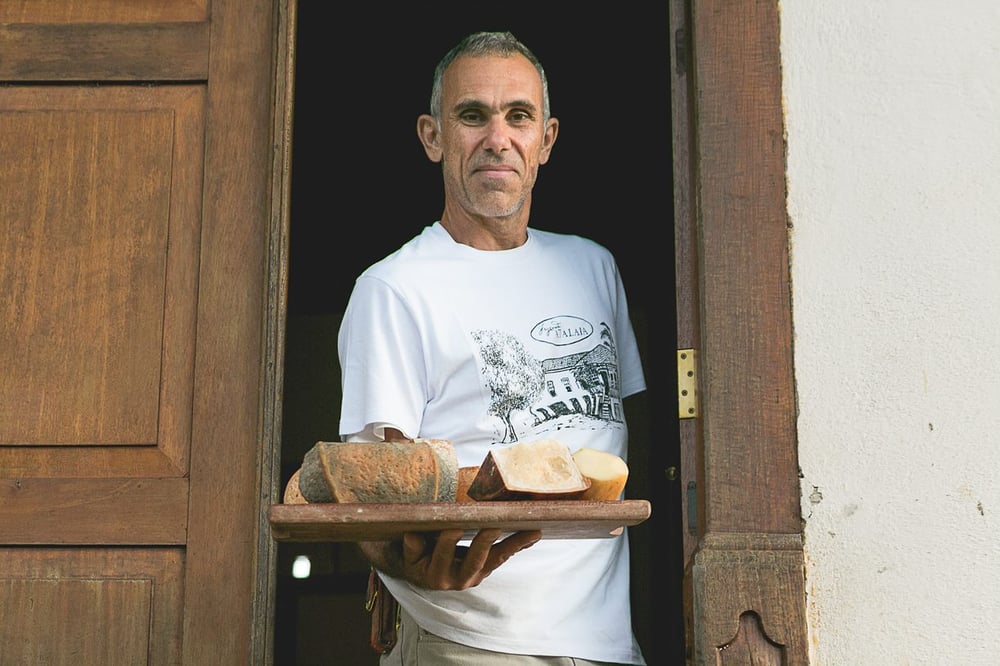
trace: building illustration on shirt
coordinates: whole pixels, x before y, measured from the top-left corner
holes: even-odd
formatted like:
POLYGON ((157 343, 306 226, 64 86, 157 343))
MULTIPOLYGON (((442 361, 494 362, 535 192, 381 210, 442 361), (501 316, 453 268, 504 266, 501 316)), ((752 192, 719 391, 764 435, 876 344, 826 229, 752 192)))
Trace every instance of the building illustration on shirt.
MULTIPOLYGON (((489 413, 500 420, 503 429, 498 429, 499 443, 513 443, 523 437, 525 430, 545 425, 560 427, 559 421, 600 420, 603 424, 624 422, 616 348, 610 328, 602 321, 599 341, 589 350, 541 359, 533 357, 515 335, 495 330, 477 330, 471 335, 478 346, 482 378, 490 396, 489 413)), ((551 343, 556 347, 589 338, 589 332, 574 340, 551 343)), ((586 331, 593 331, 593 326, 588 323, 586 331)))

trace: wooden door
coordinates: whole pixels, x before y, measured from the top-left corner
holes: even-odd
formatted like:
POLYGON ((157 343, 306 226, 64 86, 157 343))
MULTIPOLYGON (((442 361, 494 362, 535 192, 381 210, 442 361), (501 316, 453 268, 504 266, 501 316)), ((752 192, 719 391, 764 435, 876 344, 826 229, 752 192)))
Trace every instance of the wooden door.
POLYGON ((0 664, 230 664, 260 662, 266 652, 267 624, 251 622, 253 615, 266 616, 270 537, 259 525, 271 486, 269 424, 263 418, 272 381, 265 362, 274 296, 265 255, 271 227, 271 122, 276 88, 273 69, 277 14, 269 1, 152 0, 112 3, 96 0, 5 0, 0 5, 0 599, 0 664))

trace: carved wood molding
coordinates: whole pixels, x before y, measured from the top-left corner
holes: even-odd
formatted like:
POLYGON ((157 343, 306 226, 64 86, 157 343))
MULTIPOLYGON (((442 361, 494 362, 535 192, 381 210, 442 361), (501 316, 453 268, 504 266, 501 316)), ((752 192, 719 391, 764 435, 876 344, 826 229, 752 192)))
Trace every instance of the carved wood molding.
POLYGON ((718 534, 705 537, 695 557, 691 573, 696 664, 729 664, 784 665, 808 663, 804 607, 805 587, 801 535, 748 533, 744 534, 718 534))

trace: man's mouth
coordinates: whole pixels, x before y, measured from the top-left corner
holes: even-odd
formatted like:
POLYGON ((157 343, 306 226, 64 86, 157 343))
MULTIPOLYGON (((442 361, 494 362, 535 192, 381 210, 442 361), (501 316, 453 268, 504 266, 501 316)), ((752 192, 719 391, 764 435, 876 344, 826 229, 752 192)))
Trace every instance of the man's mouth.
POLYGON ((473 173, 482 174, 489 176, 496 176, 498 177, 516 173, 516 169, 509 165, 494 165, 489 164, 485 165, 480 165, 473 170, 473 173))

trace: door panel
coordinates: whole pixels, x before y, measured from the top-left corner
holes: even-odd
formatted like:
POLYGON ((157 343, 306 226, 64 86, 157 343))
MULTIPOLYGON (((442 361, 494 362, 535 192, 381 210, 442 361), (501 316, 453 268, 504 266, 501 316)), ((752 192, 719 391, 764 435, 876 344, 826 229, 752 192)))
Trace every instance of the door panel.
POLYGON ((0 297, 7 315, 0 324, 8 344, 0 348, 0 366, 11 370, 0 377, 0 446, 0 462, 13 471, 14 459, 42 475, 81 476, 129 475, 142 476, 184 475, 188 458, 193 370, 193 334, 196 308, 204 93, 201 86, 156 87, 0 87, 1 187, 6 194, 0 205, 5 234, 0 239, 0 281, 5 287, 0 297), (35 446, 58 447, 55 451, 30 451, 35 446))
POLYGON ((278 218, 272 219, 274 145, 271 141, 278 4, 269 0, 214 0, 162 0, 113 1, 5 0, 0 5, 0 351, 0 590, 0 663, 60 663, 240 664, 265 662, 270 537, 260 529, 272 486, 263 392, 274 382, 261 337, 275 318, 277 292, 264 255, 278 218))
POLYGON ((89 664, 130 664, 171 665, 180 663, 183 553, 180 549, 90 548, 0 548, 0 598, 4 599, 3 620, 0 624, 0 664, 70 664, 74 666, 89 664))
POLYGON ((201 81, 207 78, 210 33, 206 0, 144 0, 137 2, 110 2, 98 0, 4 0, 0 5, 0 79, 16 81, 201 81))
POLYGON ((149 25, 169 23, 204 21, 207 17, 207 0, 137 0, 113 2, 97 0, 78 0, 70 3, 65 0, 5 0, 0 7, 0 23, 23 24, 51 23, 58 24, 81 24, 96 23, 149 25))
MULTIPOLYGON (((3 544, 184 544, 187 526, 188 483, 183 479, 145 479, 123 478, 101 479, 35 478, 19 477, 13 479, 5 478, 0 493, 3 508, 0 518, 3 544)), ((30 557, 34 551, 25 550, 23 555, 30 557)))

